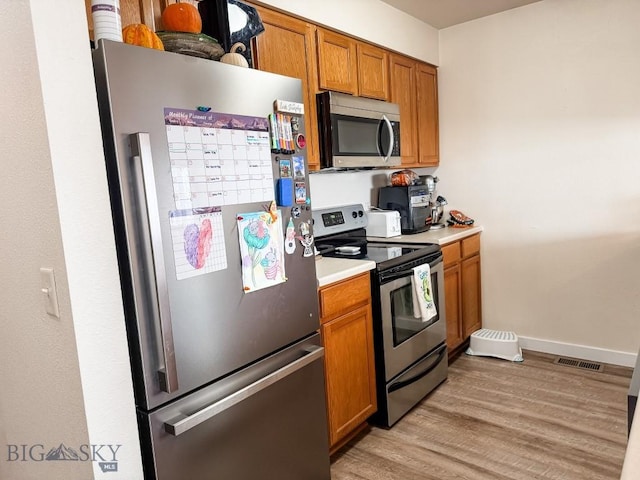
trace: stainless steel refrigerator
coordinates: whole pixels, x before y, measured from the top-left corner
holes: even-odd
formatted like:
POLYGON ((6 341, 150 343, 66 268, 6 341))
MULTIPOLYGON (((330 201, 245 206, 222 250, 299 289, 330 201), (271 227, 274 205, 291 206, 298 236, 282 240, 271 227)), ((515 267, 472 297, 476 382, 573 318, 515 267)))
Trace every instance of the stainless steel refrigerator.
POLYGON ((322 348, 320 338, 314 257, 309 255, 311 210, 302 115, 302 94, 299 80, 185 55, 101 40, 93 55, 110 190, 144 466, 145 478, 163 480, 287 480, 325 480, 330 478, 322 348), (271 217, 262 227, 245 223, 253 215, 263 218, 265 213, 271 217), (256 256, 268 236, 268 255, 256 256), (279 259, 278 268, 267 264, 270 256, 279 259), (275 209, 270 200, 275 196, 279 206, 275 209), (273 108, 285 110, 278 117, 273 108))

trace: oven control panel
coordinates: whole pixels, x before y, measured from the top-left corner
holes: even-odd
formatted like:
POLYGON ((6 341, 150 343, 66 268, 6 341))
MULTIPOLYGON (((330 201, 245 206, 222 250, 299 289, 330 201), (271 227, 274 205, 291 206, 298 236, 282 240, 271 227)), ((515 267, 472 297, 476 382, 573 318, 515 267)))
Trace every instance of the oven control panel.
POLYGON ((336 233, 340 233, 360 228, 366 228, 367 224, 367 215, 364 206, 360 204, 347 205, 314 210, 312 212, 314 237, 320 237, 336 233))

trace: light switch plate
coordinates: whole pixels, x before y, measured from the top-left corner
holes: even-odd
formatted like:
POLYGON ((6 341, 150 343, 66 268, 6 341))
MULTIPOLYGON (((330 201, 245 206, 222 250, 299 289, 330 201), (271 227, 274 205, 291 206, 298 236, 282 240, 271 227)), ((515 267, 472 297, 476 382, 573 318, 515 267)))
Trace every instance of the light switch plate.
POLYGON ((60 318, 54 271, 52 268, 40 268, 41 278, 41 291, 44 296, 45 308, 47 313, 57 318, 60 318))

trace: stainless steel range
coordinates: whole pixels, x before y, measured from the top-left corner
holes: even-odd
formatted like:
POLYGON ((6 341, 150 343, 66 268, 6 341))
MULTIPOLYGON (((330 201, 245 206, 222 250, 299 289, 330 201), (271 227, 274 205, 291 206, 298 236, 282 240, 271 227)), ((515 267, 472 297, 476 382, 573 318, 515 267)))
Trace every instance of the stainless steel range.
POLYGON ((376 268, 371 272, 372 300, 378 411, 372 418, 373 422, 379 425, 390 427, 437 386, 447 378, 446 319, 444 295, 444 276, 441 250, 439 245, 413 245, 366 241, 367 214, 361 203, 312 211, 316 247, 320 255, 353 259, 368 259, 376 262, 376 268), (429 266, 430 291, 435 309, 426 314, 419 309, 414 278, 416 271, 424 271, 429 266))

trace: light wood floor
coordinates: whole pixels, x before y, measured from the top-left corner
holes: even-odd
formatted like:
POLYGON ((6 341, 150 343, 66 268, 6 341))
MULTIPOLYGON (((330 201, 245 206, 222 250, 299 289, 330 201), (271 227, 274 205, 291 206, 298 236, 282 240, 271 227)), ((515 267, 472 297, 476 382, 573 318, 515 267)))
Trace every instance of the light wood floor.
POLYGON ((461 355, 450 364, 448 380, 418 405, 389 430, 374 427, 366 430, 332 457, 332 480, 420 480, 425 479, 512 480, 531 479, 594 480, 619 479, 627 442, 626 397, 632 369, 607 365, 602 373, 552 364, 554 356, 524 351, 525 361, 520 364, 492 358, 461 355))

